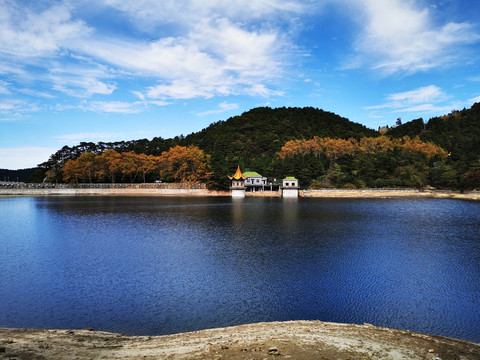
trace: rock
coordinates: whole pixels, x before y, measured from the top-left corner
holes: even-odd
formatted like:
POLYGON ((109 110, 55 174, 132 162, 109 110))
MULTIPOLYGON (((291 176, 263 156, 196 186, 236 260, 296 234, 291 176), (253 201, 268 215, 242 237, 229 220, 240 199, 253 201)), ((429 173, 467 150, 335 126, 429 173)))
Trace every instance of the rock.
POLYGON ((277 348, 275 347, 270 347, 268 351, 268 354, 271 355, 277 356, 281 354, 279 353, 277 348))

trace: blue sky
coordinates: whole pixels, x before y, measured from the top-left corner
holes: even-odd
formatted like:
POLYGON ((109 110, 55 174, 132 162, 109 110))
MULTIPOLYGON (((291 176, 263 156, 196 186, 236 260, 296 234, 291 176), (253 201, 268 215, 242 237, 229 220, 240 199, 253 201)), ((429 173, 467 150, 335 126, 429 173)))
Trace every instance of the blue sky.
POLYGON ((35 166, 64 145, 72 146, 84 141, 112 141, 159 137, 168 138, 201 130, 213 122, 226 119, 255 107, 312 106, 333 112, 374 129, 384 125, 393 125, 399 116, 405 122, 422 116, 425 120, 480 102, 480 0, 318 0, 234 0, 163 0, 66 0, 62 1, 0 0, 0 168, 15 169, 35 166))

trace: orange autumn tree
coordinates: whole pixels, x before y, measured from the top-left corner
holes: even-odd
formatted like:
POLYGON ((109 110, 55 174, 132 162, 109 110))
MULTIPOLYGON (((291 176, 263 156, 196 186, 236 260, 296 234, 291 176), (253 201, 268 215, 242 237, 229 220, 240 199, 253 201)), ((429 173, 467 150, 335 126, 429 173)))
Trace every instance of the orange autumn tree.
POLYGON ((117 175, 121 173, 122 165, 122 157, 119 153, 114 150, 108 149, 102 154, 96 158, 96 172, 97 178, 102 179, 107 179, 114 183, 117 177, 117 175))
POLYGON ((345 155, 352 155, 359 152, 359 145, 356 139, 351 138, 347 140, 343 139, 321 138, 316 136, 313 138, 308 140, 304 139, 298 140, 292 140, 285 143, 278 155, 281 159, 298 154, 312 154, 318 156, 319 154, 323 154, 328 158, 336 158, 345 155))
POLYGON ((347 140, 343 139, 321 138, 317 137, 307 140, 292 140, 285 143, 278 155, 281 159, 298 154, 312 154, 317 155, 321 153, 325 155, 328 159, 336 159, 344 155, 353 155, 363 153, 372 154, 394 150, 396 148, 402 151, 421 153, 429 160, 437 156, 444 160, 447 156, 447 152, 442 148, 432 143, 422 141, 417 137, 412 139, 407 136, 401 139, 391 139, 385 136, 378 137, 363 137, 358 141, 352 138, 347 140))
POLYGON ((197 182, 206 178, 208 174, 210 155, 205 154, 204 151, 197 147, 192 145, 187 147, 183 146, 177 146, 170 148, 170 150, 163 152, 159 158, 159 173, 161 178, 167 181, 184 182, 197 182))
POLYGON ((126 176, 130 178, 130 182, 133 183, 136 179, 140 171, 140 163, 138 154, 133 151, 121 153, 120 170, 123 180, 126 176))
POLYGON ((76 183, 80 181, 93 183, 92 182, 95 176, 95 162, 97 155, 93 153, 87 152, 82 154, 75 160, 69 159, 65 164, 63 168, 63 180, 67 182, 76 183))
POLYGON ((63 180, 68 183, 78 183, 80 179, 81 179, 83 174, 83 170, 80 166, 78 161, 71 159, 67 161, 63 167, 63 180))
POLYGON ((137 156, 138 168, 139 173, 142 174, 143 181, 145 184, 146 180, 146 175, 155 172, 156 168, 157 170, 159 166, 159 157, 158 157, 151 155, 142 154, 138 154, 137 156))
POLYGON ((133 151, 120 153, 111 149, 107 149, 103 154, 99 155, 89 152, 83 153, 75 160, 71 159, 66 162, 62 169, 63 173, 63 179, 65 182, 76 183, 97 182, 108 181, 113 183, 120 179, 123 181, 128 180, 133 183, 140 175, 145 183, 146 177, 156 172, 159 166, 159 158, 152 155, 138 154, 133 151))
POLYGON ((430 142, 425 142, 421 141, 418 137, 412 139, 408 136, 404 136, 399 142, 400 142, 399 146, 403 151, 416 153, 415 152, 424 154, 428 161, 429 160, 438 157, 444 160, 448 157, 448 152, 441 147, 430 142))
POLYGON ((359 144, 359 151, 368 154, 373 154, 381 152, 392 150, 396 147, 397 140, 393 140, 385 136, 380 136, 378 137, 365 137, 360 139, 359 144))

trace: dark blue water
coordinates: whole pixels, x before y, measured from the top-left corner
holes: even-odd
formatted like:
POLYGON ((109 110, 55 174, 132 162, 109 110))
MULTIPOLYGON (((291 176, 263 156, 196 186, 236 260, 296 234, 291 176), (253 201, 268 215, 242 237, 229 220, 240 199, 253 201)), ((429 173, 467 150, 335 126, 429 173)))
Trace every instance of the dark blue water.
POLYGON ((0 326, 38 328, 90 328, 132 334, 163 334, 263 321, 302 319, 371 324, 453 337, 480 342, 480 202, 434 199, 300 199, 296 200, 264 199, 129 197, 50 197, 46 198, 0 198, 0 326))

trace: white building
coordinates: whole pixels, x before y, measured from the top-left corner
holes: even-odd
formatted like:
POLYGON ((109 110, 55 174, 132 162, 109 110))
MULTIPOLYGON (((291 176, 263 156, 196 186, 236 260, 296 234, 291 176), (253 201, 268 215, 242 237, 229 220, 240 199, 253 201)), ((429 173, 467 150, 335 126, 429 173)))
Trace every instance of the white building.
POLYGON ((298 196, 299 184, 298 180, 294 177, 286 177, 286 178, 282 180, 282 197, 287 198, 297 198, 298 196))
POLYGON ((253 191, 251 192, 260 191, 264 191, 265 189, 265 185, 267 185, 267 178, 263 176, 256 172, 250 172, 248 171, 242 174, 246 177, 245 184, 246 191, 253 191))

